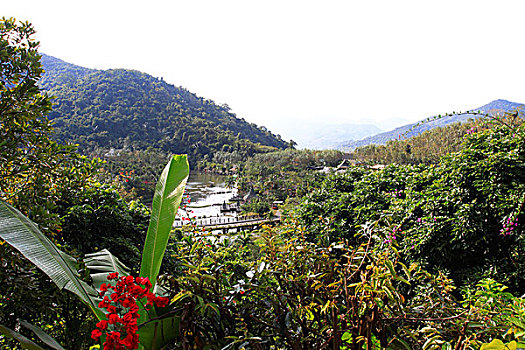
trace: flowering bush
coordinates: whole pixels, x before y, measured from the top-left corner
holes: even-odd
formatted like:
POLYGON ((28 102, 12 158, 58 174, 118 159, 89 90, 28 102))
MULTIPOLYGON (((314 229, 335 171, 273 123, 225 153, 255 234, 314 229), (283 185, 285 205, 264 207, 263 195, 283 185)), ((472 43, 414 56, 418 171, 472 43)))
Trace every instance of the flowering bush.
POLYGON ((156 296, 150 291, 152 285, 148 278, 128 276, 123 276, 119 277, 117 272, 108 274, 107 280, 116 281, 115 286, 110 283, 101 285, 99 295, 104 299, 99 303, 99 307, 107 310, 107 320, 102 320, 97 323, 97 328, 92 331, 91 338, 98 340, 106 332, 106 339, 104 343, 104 350, 123 350, 127 349, 132 350, 138 348, 139 342, 138 328, 139 308, 137 301, 148 311, 153 305, 160 307, 166 307, 170 299, 156 296))

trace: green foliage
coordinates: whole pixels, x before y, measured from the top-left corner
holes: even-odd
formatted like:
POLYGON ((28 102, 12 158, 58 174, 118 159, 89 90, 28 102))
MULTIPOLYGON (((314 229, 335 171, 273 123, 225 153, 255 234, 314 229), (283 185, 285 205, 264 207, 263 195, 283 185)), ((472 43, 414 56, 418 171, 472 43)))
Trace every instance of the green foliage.
POLYGON ((443 269, 449 272, 457 284, 474 283, 482 278, 491 276, 509 285, 512 291, 523 292, 522 266, 523 232, 519 223, 523 220, 521 212, 525 193, 523 171, 525 129, 521 122, 510 117, 504 124, 498 123, 491 129, 467 135, 462 150, 444 158, 434 166, 407 166, 391 165, 382 170, 376 171, 360 168, 349 169, 346 174, 329 177, 319 188, 305 198, 296 211, 297 218, 310 229, 313 235, 310 239, 325 245, 342 238, 353 239, 357 226, 386 216, 392 231, 392 237, 400 243, 405 259, 425 261, 434 269, 443 269))
POLYGON ((440 166, 428 172, 426 178, 422 177, 414 183, 415 187, 405 204, 399 207, 399 211, 408 208, 420 209, 421 213, 414 213, 413 221, 419 217, 422 221, 410 230, 414 239, 418 239, 418 247, 414 256, 426 256, 432 264, 449 269, 457 282, 466 281, 475 282, 485 276, 491 276, 508 285, 514 291, 524 292, 521 265, 523 231, 517 222, 523 219, 521 212, 525 193, 523 171, 525 127, 521 124, 513 129, 501 124, 492 129, 467 136, 464 150, 443 159, 440 166), (512 221, 512 229, 506 233, 504 227, 512 221))
POLYGON ((140 340, 147 350, 162 347, 220 349, 243 348, 309 349, 320 348, 365 349, 514 349, 525 346, 525 300, 514 295, 524 292, 525 261, 522 207, 525 201, 525 126, 515 113, 494 121, 494 125, 468 124, 433 130, 416 138, 355 151, 367 161, 394 163, 379 171, 354 166, 342 174, 319 174, 314 168, 338 165, 342 154, 334 151, 268 151, 289 146, 266 131, 238 120, 226 106, 220 106, 138 72, 115 70, 103 72, 73 67, 47 57, 50 72, 42 84, 59 96, 57 111, 51 114, 57 123, 59 138, 80 141, 83 151, 107 157, 108 179, 129 195, 147 193, 146 182, 157 182, 150 223, 146 235, 147 208, 137 202, 126 203, 113 187, 97 184, 92 175, 99 165, 77 155, 74 147, 60 145, 50 139, 52 128, 45 114, 50 112, 50 100, 36 85, 42 71, 31 25, 3 19, 0 23, 2 72, 0 89, 0 238, 0 298, 0 332, 29 348, 40 349, 37 338, 55 349, 62 347, 41 330, 75 348, 86 348, 86 309, 59 288, 71 290, 101 318, 96 290, 85 282, 89 269, 94 287, 100 286, 108 272, 127 271, 124 261, 141 274, 157 282, 157 290, 171 295, 169 308, 141 311, 140 340), (303 201, 280 227, 266 227, 253 234, 207 236, 206 232, 182 235, 169 246, 168 240, 189 170, 186 157, 173 158, 157 181, 157 166, 175 149, 190 153, 205 167, 223 172, 237 166, 239 188, 256 196, 245 209, 264 214, 273 200, 303 201), (87 255, 81 265, 54 244, 77 256, 105 247, 110 249, 87 255), (38 274, 9 244, 46 273, 38 274), (29 340, 16 331, 22 326, 36 334, 29 340), (28 318, 32 323, 16 320, 14 316, 28 318), (165 117, 177 117, 177 126, 165 117), (52 287, 47 276, 60 288, 52 287))
MULTIPOLYGON (((61 226, 61 218, 57 210, 57 202, 62 198, 72 197, 77 190, 93 182, 92 175, 99 162, 86 160, 75 153, 75 147, 58 144, 50 139, 51 124, 45 116, 51 109, 51 99, 40 91, 37 83, 43 72, 38 51, 38 42, 33 39, 34 29, 29 23, 18 23, 13 19, 1 19, 0 25, 0 199, 14 205, 38 224, 41 230, 54 239, 61 226)), ((17 328, 17 317, 47 326, 63 338, 72 338, 71 345, 80 347, 84 340, 82 327, 89 318, 77 319, 78 315, 85 314, 86 310, 79 302, 63 296, 47 277, 40 273, 4 242, 0 241, 0 315, 0 322, 11 328, 17 328), (57 329, 68 329, 64 333, 57 329)))
POLYGON ((177 274, 165 280, 171 288, 174 303, 184 310, 181 325, 183 331, 180 344, 212 349, 247 347, 259 349, 272 347, 289 349, 338 348, 350 337, 354 341, 346 343, 349 349, 361 349, 366 344, 370 347, 374 338, 386 343, 392 329, 384 329, 382 325, 387 312, 386 305, 392 303, 392 310, 396 309, 401 296, 395 288, 395 280, 405 281, 411 269, 401 266, 395 252, 386 246, 384 250, 370 250, 369 242, 354 249, 342 243, 325 249, 302 239, 297 227, 293 225, 275 230, 268 228, 254 241, 241 237, 219 241, 185 238, 178 246, 178 251, 174 257, 181 261, 177 274))
POLYGON ((79 191, 73 198, 62 198, 57 205, 57 211, 63 219, 61 231, 56 237, 63 246, 76 256, 81 256, 105 248, 111 251, 119 252, 119 257, 126 262, 136 270, 140 263, 142 247, 146 234, 149 217, 149 210, 139 202, 133 201, 129 203, 122 199, 116 190, 106 185, 96 184, 79 191))
POLYGON ((264 216, 269 214, 270 213, 271 203, 260 198, 253 198, 243 204, 242 209, 244 213, 255 213, 259 215, 260 216, 264 216))
MULTIPOLYGON (((0 237, 17 250, 50 277, 60 289, 65 288, 80 298, 91 310, 99 320, 105 318, 103 311, 98 307, 99 295, 93 287, 82 281, 75 268, 76 264, 75 259, 59 250, 29 219, 3 201, 0 201, 0 237)), ((151 278, 153 284, 155 284, 176 212, 181 202, 185 184, 189 173, 189 168, 186 156, 174 156, 172 160, 168 163, 159 180, 156 190, 150 223, 146 239, 141 268, 141 275, 151 278)), ((172 328, 169 336, 165 337, 157 336, 157 333, 165 335, 168 331, 162 328, 172 326, 177 316, 166 314, 157 315, 155 310, 145 311, 143 307, 140 311, 142 324, 138 333, 143 336, 142 345, 149 349, 164 345, 171 340, 175 334, 172 328)), ((117 261, 108 253, 95 255, 91 254, 86 264, 96 270, 95 280, 100 281, 101 272, 107 274, 114 271, 117 261)), ((2 329, 8 333, 9 329, 2 329)))
POLYGON ((237 118, 226 105, 217 105, 212 101, 199 97, 185 89, 168 84, 162 80, 137 71, 123 70, 92 70, 72 65, 44 54, 42 62, 46 71, 40 84, 44 90, 55 97, 55 105, 48 115, 54 124, 55 132, 53 138, 62 143, 69 142, 79 144, 79 152, 92 158, 99 157, 107 161, 104 167, 107 171, 106 180, 117 182, 129 198, 140 198, 147 203, 151 203, 157 177, 171 154, 187 154, 192 161, 192 168, 205 169, 221 173, 228 173, 234 159, 244 160, 253 155, 287 148, 289 144, 266 129, 237 118), (132 171, 134 176, 121 176, 132 171))
POLYGON ((298 150, 288 149, 283 151, 255 155, 238 166, 242 169, 237 180, 237 185, 240 191, 246 193, 251 192, 256 198, 249 201, 243 208, 247 212, 256 212, 262 214, 269 211, 271 202, 278 200, 283 201, 287 199, 298 199, 310 192, 312 187, 326 175, 318 171, 326 167, 335 167, 342 161, 342 152, 330 150, 326 151, 298 150))
MULTIPOLYGON (((343 240, 324 248, 307 240, 308 233, 295 223, 290 222, 277 228, 265 228, 258 236, 240 235, 227 237, 217 240, 215 236, 184 237, 176 245, 174 257, 178 262, 178 267, 171 276, 162 276, 161 285, 170 291, 172 303, 181 312, 181 337, 172 344, 173 348, 206 348, 210 349, 253 348, 303 349, 324 348, 359 349, 476 349, 500 334, 505 325, 517 313, 523 315, 522 300, 495 289, 486 290, 487 282, 480 283, 476 289, 466 290, 462 303, 455 296, 455 288, 451 279, 441 273, 433 275, 414 263, 405 265, 395 242, 389 242, 390 228, 380 222, 358 229, 362 243, 354 247, 343 240)), ((521 328, 516 327, 513 334, 521 336, 521 328)))
MULTIPOLYGON (((96 302, 92 298, 97 294, 95 290, 80 279, 77 272, 78 266, 75 260, 55 247, 55 244, 39 231, 35 224, 6 203, 0 200, 1 206, 1 221, 0 236, 3 246, 7 242, 43 271, 49 278, 44 278, 33 270, 27 267, 27 261, 19 258, 17 254, 3 248, 6 253, 2 258, 4 262, 4 267, 2 276, 1 303, 1 322, 12 326, 20 323, 20 318, 28 319, 52 332, 57 337, 68 342, 71 346, 80 347, 86 342, 86 323, 90 324, 91 317, 86 317, 86 310, 77 299, 71 299, 66 295, 61 294, 58 288, 65 288, 79 295, 79 299, 97 311, 96 302), (56 287, 50 286, 49 277, 56 283, 56 287)), ((16 348, 13 344, 10 348, 16 348)))
MULTIPOLYGON (((484 321, 483 328, 478 325, 479 329, 478 334, 485 333, 499 334, 508 342, 525 342, 525 300, 522 298, 518 298, 506 291, 507 287, 491 279, 480 280, 475 290, 465 290, 465 297, 463 302, 465 307, 469 306, 472 313, 477 313, 484 321)), ((506 349, 500 340, 499 349, 506 349)), ((490 349, 486 343, 481 349, 490 349)), ((490 343, 495 346, 494 341, 490 343)), ((509 343, 507 346, 513 347, 509 343)), ((520 347, 525 346, 520 343, 520 347)))
POLYGON ((35 350, 45 350, 45 349, 38 345, 34 343, 34 342, 15 331, 4 326, 0 325, 0 332, 4 335, 17 341, 22 345, 24 349, 35 350))
POLYGON ((152 148, 144 150, 126 151, 122 150, 110 152, 106 152, 102 149, 90 154, 105 159, 106 163, 104 167, 106 171, 103 175, 102 181, 109 183, 118 188, 121 195, 128 200, 134 200, 139 199, 150 206, 154 195, 154 186, 157 181, 159 176, 170 157, 166 154, 152 148))
POLYGON ((39 223, 44 230, 56 229, 57 216, 52 213, 53 205, 65 189, 74 190, 80 183, 84 184, 96 163, 87 163, 77 156, 73 147, 60 145, 50 139, 49 135, 52 131, 51 124, 45 115, 51 111, 51 99, 46 95, 41 93, 37 83, 43 71, 37 50, 39 43, 33 40, 34 29, 29 23, 17 24, 14 19, 2 19, 0 23, 0 64, 2 68, 0 78, 0 198, 7 200, 39 223))
POLYGON ((93 296, 97 294, 95 290, 83 282, 78 275, 76 261, 72 258, 61 251, 48 239, 39 230, 37 226, 17 210, 5 202, 0 201, 0 213, 2 228, 0 232, 0 236, 3 240, 23 254, 30 261, 52 279, 55 284, 61 289, 66 289, 77 295, 80 299, 90 307, 93 312, 97 312, 98 308, 93 300, 93 296))
POLYGON ((379 220, 389 208, 392 201, 397 199, 403 193, 406 178, 415 172, 420 171, 416 168, 404 167, 393 165, 379 171, 375 171, 362 167, 349 168, 344 174, 333 174, 326 178, 319 188, 304 198, 302 203, 295 210, 296 217, 309 228, 310 234, 314 235, 310 239, 328 245, 341 239, 353 240, 359 226, 367 222, 379 220))

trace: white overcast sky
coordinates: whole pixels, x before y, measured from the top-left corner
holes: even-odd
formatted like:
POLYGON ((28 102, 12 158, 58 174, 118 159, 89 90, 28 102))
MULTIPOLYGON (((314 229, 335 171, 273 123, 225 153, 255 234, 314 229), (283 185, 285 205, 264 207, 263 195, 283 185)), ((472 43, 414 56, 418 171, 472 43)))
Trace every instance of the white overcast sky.
POLYGON ((478 107, 498 98, 524 103, 525 61, 525 1, 463 1, 459 0, 422 1, 376 1, 204 0, 168 1, 98 0, 84 1, 0 0, 0 15, 32 22, 37 30, 37 39, 41 41, 41 51, 71 63, 91 68, 129 68, 145 72, 219 103, 227 103, 238 116, 255 123, 272 127, 286 119, 291 119, 337 123, 362 123, 374 121, 381 127, 395 120, 416 121, 433 115, 478 107))

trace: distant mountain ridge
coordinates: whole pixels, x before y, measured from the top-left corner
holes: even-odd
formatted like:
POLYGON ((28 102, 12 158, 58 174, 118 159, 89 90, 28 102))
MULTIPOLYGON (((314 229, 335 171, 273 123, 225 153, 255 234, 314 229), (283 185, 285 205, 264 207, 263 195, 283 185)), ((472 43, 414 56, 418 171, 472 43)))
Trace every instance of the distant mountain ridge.
POLYGON ((385 130, 378 127, 372 124, 331 123, 319 120, 309 121, 311 120, 302 120, 295 118, 284 118, 277 121, 269 121, 269 127, 280 134, 287 138, 292 139, 296 142, 298 148, 319 149, 332 149, 335 144, 351 139, 361 139, 364 137, 377 134, 385 130))
MULTIPOLYGON (((448 125, 453 123, 462 122, 481 117, 478 115, 468 113, 466 114, 454 114, 434 119, 434 117, 428 118, 417 123, 412 123, 399 127, 387 132, 380 133, 376 135, 370 136, 360 140, 351 140, 340 143, 336 145, 336 149, 347 150, 351 150, 355 148, 372 144, 384 144, 388 141, 398 139, 405 139, 419 134, 427 130, 448 125)), ((472 109, 466 112, 481 112, 495 115, 493 114, 508 112, 525 107, 522 103, 511 102, 503 99, 498 99, 478 108, 472 109)))
POLYGON ((47 55, 42 55, 42 62, 45 72, 40 82, 43 89, 56 97, 54 109, 48 116, 55 124, 56 137, 59 141, 77 143, 82 151, 91 153, 94 149, 125 148, 133 150, 152 148, 171 153, 187 153, 193 162, 201 160, 210 160, 216 152, 237 152, 243 155, 288 147, 289 144, 266 129, 236 117, 226 105, 222 106, 182 88, 167 83, 163 80, 138 71, 121 69, 99 70, 84 68, 47 55))
POLYGON ((372 124, 351 124, 347 123, 343 124, 319 124, 309 130, 305 130, 304 138, 303 140, 297 139, 298 145, 306 148, 317 149, 331 149, 337 143, 350 138, 353 139, 361 139, 367 136, 376 134, 382 131, 380 128, 372 124))

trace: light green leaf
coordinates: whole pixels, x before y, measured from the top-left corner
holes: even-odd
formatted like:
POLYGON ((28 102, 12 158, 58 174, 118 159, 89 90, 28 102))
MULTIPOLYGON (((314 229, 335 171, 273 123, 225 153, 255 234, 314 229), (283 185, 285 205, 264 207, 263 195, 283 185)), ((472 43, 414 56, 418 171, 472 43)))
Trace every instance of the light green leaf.
POLYGON ((408 268, 407 269, 406 265, 401 262, 398 262, 398 265, 400 265, 404 272, 406 277, 409 278, 411 278, 410 272, 408 268))
POLYGON ((186 155, 175 155, 165 167, 157 183, 154 197, 152 207, 151 217, 143 250, 141 263, 140 276, 149 278, 154 285, 160 268, 174 220, 182 198, 187 179, 189 175, 189 167, 186 155))
POLYGON ((392 275, 395 276, 397 275, 393 266, 392 262, 390 260, 386 260, 385 263, 385 264, 389 270, 392 275))
POLYGON ((448 342, 447 342, 443 344, 441 348, 441 350, 452 350, 452 345, 448 342))
POLYGON ((76 260, 58 249, 38 228, 35 224, 16 209, 0 199, 0 237, 17 250, 25 257, 52 279, 55 284, 61 289, 65 288, 78 296, 99 318, 105 316, 98 307, 97 302, 98 295, 95 289, 84 282, 80 278, 77 271, 76 260))
POLYGON ((186 298, 192 295, 192 293, 188 291, 184 292, 180 291, 174 298, 173 296, 172 302, 174 303, 178 301, 186 298))
POLYGON ((387 296, 389 300, 394 300, 394 298, 392 293, 388 287, 389 286, 383 286, 382 289, 384 291, 387 296))
POLYGON ((494 339, 494 340, 487 344, 484 344, 482 345, 480 350, 501 350, 505 349, 505 345, 502 341, 498 339, 494 339))
POLYGON ((347 341, 351 340, 352 336, 351 334, 352 333, 347 332, 343 333, 343 334, 341 338, 342 341, 347 341))
POLYGON ((434 335, 426 340, 426 341, 423 345, 422 349, 424 350, 429 349, 432 347, 433 347, 438 344, 441 339, 442 338, 438 335, 434 335))
POLYGON ((512 317, 511 316, 510 320, 512 324, 520 328, 521 329, 525 329, 525 324, 520 320, 516 318, 512 317))
POLYGON ((398 280, 408 285, 411 285, 411 283, 404 278, 399 276, 394 276, 394 279, 397 280, 398 280))

